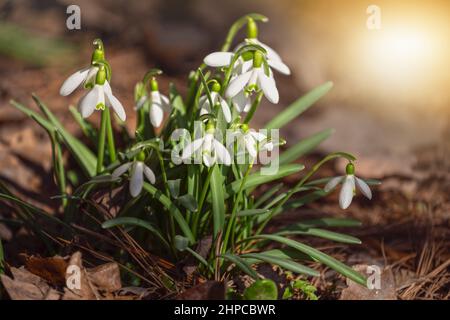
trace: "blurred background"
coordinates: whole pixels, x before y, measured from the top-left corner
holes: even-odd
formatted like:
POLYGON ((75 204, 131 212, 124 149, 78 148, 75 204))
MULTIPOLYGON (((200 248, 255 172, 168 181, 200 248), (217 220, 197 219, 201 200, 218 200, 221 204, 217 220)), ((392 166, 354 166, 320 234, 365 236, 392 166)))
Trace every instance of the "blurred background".
MULTIPOLYGON (((10 182, 18 192, 34 199, 42 206, 53 206, 47 197, 58 192, 52 188, 50 144, 44 132, 8 105, 11 98, 31 105, 31 92, 38 94, 72 131, 76 131, 76 125, 67 111, 69 104, 78 101, 81 91, 67 98, 58 95, 60 85, 68 75, 89 63, 93 39, 101 37, 105 43, 107 56, 113 70, 112 87, 127 110, 129 128, 133 131, 133 87, 149 68, 157 67, 165 71, 160 87, 167 91, 168 81, 174 81, 183 93, 187 73, 198 66, 208 53, 218 50, 232 22, 246 13, 256 12, 269 16, 270 22, 260 25, 260 39, 277 50, 293 71, 290 77, 275 74, 281 97, 279 105, 265 104, 254 120, 255 128, 262 125, 304 93, 329 80, 334 82, 334 87, 326 97, 282 132, 289 144, 327 128, 335 128, 335 134, 321 145, 318 155, 343 149, 358 156, 357 172, 362 176, 383 179, 383 184, 376 190, 374 203, 362 202, 345 213, 361 219, 375 229, 365 229, 374 240, 372 259, 380 259, 381 244, 392 238, 389 259, 401 258, 404 252, 416 252, 417 256, 404 261, 413 272, 419 272, 421 254, 433 244, 437 246, 429 258, 439 266, 445 263, 443 277, 448 282, 448 254, 437 259, 435 255, 442 251, 448 253, 450 194, 449 170, 450 102, 450 1, 446 0, 338 0, 247 0, 243 1, 183 0, 156 0, 150 1, 110 0, 88 1, 62 0, 52 1, 0 0, 0 177, 10 182), (81 30, 66 29, 67 5, 77 4, 81 10, 81 30), (366 11, 370 4, 380 7, 381 30, 368 30, 366 23, 369 15, 366 11), (433 241, 436 233, 448 241, 433 241), (424 235, 417 244, 413 237, 419 233, 424 235)), ((402 294, 422 294, 422 286, 402 294)), ((8 237, 7 231, 0 223, 1 236, 8 237)), ((331 213, 333 204, 319 210, 331 213)), ((339 165, 329 171, 339 171, 343 164, 339 165)))

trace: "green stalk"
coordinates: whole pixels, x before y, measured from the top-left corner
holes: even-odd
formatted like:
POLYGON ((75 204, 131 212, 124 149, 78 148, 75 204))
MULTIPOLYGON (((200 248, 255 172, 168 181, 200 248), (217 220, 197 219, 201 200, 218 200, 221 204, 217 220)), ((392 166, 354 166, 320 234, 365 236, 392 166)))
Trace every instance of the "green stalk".
POLYGON ((275 208, 271 210, 270 214, 267 218, 258 228, 255 234, 255 236, 260 234, 263 230, 266 225, 280 209, 298 189, 303 186, 308 179, 324 164, 329 161, 336 158, 343 157, 350 161, 354 161, 355 157, 347 153, 339 152, 335 152, 337 153, 332 153, 328 155, 315 165, 312 168, 295 186, 291 188, 284 198, 278 204, 275 208))
POLYGON ((106 133, 107 135, 108 149, 110 161, 111 163, 115 161, 116 159, 116 150, 115 146, 113 130, 112 127, 111 116, 109 108, 107 108, 104 110, 107 123, 106 133))
POLYGON ((61 200, 63 208, 67 207, 68 200, 64 195, 66 192, 66 180, 64 168, 64 164, 62 154, 61 145, 57 142, 55 140, 54 148, 55 146, 55 158, 56 156, 55 162, 56 168, 55 168, 57 180, 58 180, 58 185, 62 196, 61 200))
POLYGON ((103 168, 104 155, 105 147, 106 133, 107 123, 108 117, 104 109, 102 112, 100 129, 98 141, 98 149, 97 164, 97 168, 96 169, 98 175, 102 172, 103 168))
POLYGON ((244 123, 247 124, 249 123, 257 109, 261 101, 263 94, 262 90, 261 92, 259 92, 256 98, 252 104, 251 108, 246 117, 244 120, 244 123))
POLYGON ((0 274, 3 274, 4 272, 4 252, 2 242, 0 238, 0 274))
POLYGON ((196 234, 198 227, 198 223, 199 217, 202 211, 205 199, 206 199, 207 191, 208 191, 211 178, 211 175, 213 171, 211 167, 208 173, 207 177, 202 188, 202 191, 200 196, 198 210, 194 213, 193 224, 193 233, 196 238, 196 234))
POLYGON ((235 200, 234 203, 232 211, 231 216, 228 222, 227 228, 223 242, 222 249, 222 253, 225 253, 229 239, 232 227, 234 226, 236 220, 236 216, 238 207, 241 197, 243 189, 245 185, 246 180, 252 168, 252 164, 250 164, 241 182, 240 187, 235 200))

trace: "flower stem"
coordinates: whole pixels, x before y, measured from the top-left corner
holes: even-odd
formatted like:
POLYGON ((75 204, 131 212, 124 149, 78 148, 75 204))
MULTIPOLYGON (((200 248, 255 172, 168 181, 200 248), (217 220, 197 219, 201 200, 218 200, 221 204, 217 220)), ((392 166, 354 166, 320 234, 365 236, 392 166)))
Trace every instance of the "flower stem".
POLYGON ((107 117, 107 126, 106 130, 108 146, 109 157, 111 163, 115 161, 116 159, 116 151, 115 147, 114 136, 112 127, 111 116, 109 108, 107 108, 103 111, 105 114, 106 119, 107 117))
POLYGON ((102 110, 100 130, 98 140, 98 144, 97 165, 97 174, 100 174, 103 169, 104 154, 105 148, 106 133, 107 123, 108 117, 106 113, 106 110, 102 110))
POLYGON ((195 237, 198 227, 198 222, 203 206, 204 202, 206 198, 207 192, 208 191, 212 173, 214 171, 211 169, 209 169, 207 177, 202 188, 202 191, 200 196, 198 208, 197 212, 195 212, 193 219, 193 233, 195 237))
POLYGON ((255 232, 254 236, 259 235, 263 230, 266 225, 273 217, 276 214, 295 192, 297 192, 299 188, 303 186, 308 179, 325 163, 331 160, 336 158, 343 157, 350 161, 354 161, 355 157, 347 153, 341 152, 336 152, 328 155, 312 167, 310 171, 293 187, 290 190, 282 200, 278 204, 275 208, 271 210, 270 214, 261 224, 255 232))
POLYGON ((247 124, 249 123, 257 109, 261 101, 263 94, 262 90, 261 92, 259 92, 256 98, 252 104, 251 108, 246 117, 244 120, 244 123, 247 124))
POLYGON ((244 176, 241 181, 240 187, 235 200, 234 203, 230 219, 229 219, 222 247, 222 252, 225 253, 229 239, 232 228, 234 226, 236 219, 237 210, 241 197, 243 189, 245 185, 246 180, 252 168, 253 164, 251 162, 244 176))

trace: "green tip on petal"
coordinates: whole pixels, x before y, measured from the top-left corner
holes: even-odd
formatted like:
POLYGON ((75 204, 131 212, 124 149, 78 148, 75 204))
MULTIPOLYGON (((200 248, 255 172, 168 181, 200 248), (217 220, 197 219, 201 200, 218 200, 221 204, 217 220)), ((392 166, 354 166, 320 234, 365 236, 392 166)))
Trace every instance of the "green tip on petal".
POLYGON ((241 125, 241 128, 244 133, 247 133, 249 131, 249 127, 247 123, 246 125, 245 123, 241 125))
POLYGON ((215 126, 213 122, 212 121, 208 121, 206 125, 206 132, 209 133, 213 133, 215 130, 215 126))

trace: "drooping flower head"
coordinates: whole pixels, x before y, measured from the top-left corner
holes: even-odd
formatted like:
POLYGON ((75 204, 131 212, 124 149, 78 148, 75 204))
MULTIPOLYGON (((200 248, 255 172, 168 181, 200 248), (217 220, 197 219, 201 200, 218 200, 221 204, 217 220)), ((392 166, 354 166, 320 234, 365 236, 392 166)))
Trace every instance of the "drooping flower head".
MULTIPOLYGON (((145 86, 149 83, 150 85, 150 93, 146 92, 138 101, 135 107, 136 111, 140 109, 144 106, 146 102, 149 102, 149 114, 150 120, 152 124, 155 128, 160 126, 163 120, 164 112, 170 113, 172 108, 169 98, 159 92, 159 88, 158 83, 156 79, 153 75, 154 70, 149 72, 153 72, 152 73, 149 80, 145 79, 149 77, 150 73, 145 76, 143 82, 145 86)), ((158 70, 157 74, 162 73, 158 70)))
POLYGON ((217 140, 214 136, 215 128, 214 124, 210 121, 208 121, 205 132, 204 136, 200 138, 195 140, 187 145, 184 149, 181 158, 184 161, 191 158, 193 154, 198 153, 196 152, 200 150, 203 164, 209 167, 213 166, 216 163, 228 165, 231 165, 231 157, 228 151, 222 143, 217 140))
POLYGON ((209 99, 207 95, 202 96, 199 100, 200 110, 200 116, 213 113, 213 109, 216 107, 220 108, 223 114, 226 121, 230 123, 232 119, 232 116, 230 108, 227 102, 222 98, 220 94, 221 86, 218 81, 214 80, 210 90, 210 95, 211 101, 209 99), (211 106, 211 102, 214 104, 211 106))
POLYGON ((342 183, 342 188, 340 192, 339 199, 339 204, 342 209, 347 209, 350 205, 352 201, 353 197, 356 193, 356 186, 360 190, 363 195, 370 199, 372 198, 372 193, 369 187, 365 181, 359 178, 354 175, 355 168, 353 163, 348 163, 346 167, 346 175, 332 178, 325 186, 324 191, 329 192, 335 188, 338 184, 342 183))
POLYGON ((112 94, 112 90, 106 78, 106 71, 104 66, 100 66, 97 72, 94 86, 90 89, 88 93, 81 98, 78 105, 79 106, 79 110, 83 118, 87 118, 96 110, 104 110, 105 107, 112 108, 119 118, 120 120, 125 121, 126 119, 126 114, 124 108, 118 99, 112 94))
POLYGON ((237 150, 238 163, 242 163, 241 159, 245 159, 245 156, 248 154, 250 158, 250 164, 255 162, 260 151, 273 151, 273 143, 269 141, 267 137, 264 133, 258 132, 253 129, 250 129, 248 125, 244 123, 227 138, 228 147, 229 147, 236 142, 237 150))
POLYGON ((137 154, 134 161, 128 162, 123 164, 118 167, 113 171, 112 176, 115 179, 119 178, 123 174, 128 171, 130 176, 129 191, 132 197, 137 197, 141 192, 143 187, 144 181, 144 176, 152 184, 154 184, 156 180, 155 174, 153 172, 145 163, 145 154, 143 150, 137 154))

